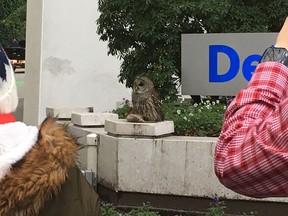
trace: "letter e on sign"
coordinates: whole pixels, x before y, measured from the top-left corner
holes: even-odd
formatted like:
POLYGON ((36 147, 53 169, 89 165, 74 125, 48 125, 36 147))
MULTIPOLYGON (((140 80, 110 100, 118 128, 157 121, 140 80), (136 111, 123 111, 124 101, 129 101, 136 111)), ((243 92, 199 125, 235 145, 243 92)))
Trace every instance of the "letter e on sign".
POLYGON ((250 81, 250 80, 252 76, 252 74, 255 70, 259 61, 260 61, 261 57, 262 56, 258 54, 254 54, 249 56, 244 60, 242 68, 242 70, 244 78, 248 81, 250 81), (256 65, 252 65, 253 61, 254 62, 258 63, 256 65))
POLYGON ((228 46, 224 45, 210 45, 209 48, 209 82, 226 82, 232 80, 237 74, 239 70, 240 65, 240 61, 239 56, 236 51, 232 48, 228 46), (218 73, 218 53, 223 53, 227 55, 227 56, 230 60, 230 66, 229 70, 225 73, 218 73))

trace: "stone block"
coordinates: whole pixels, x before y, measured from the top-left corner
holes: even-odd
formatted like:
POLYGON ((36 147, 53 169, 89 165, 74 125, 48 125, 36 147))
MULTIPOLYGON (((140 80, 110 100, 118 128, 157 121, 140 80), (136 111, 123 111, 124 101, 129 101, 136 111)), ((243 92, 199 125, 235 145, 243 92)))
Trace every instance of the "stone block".
POLYGON ((266 202, 279 202, 288 203, 288 198, 275 198, 257 199, 238 194, 223 186, 216 177, 214 170, 214 150, 217 142, 217 138, 203 137, 167 137, 150 139, 144 138, 118 137, 102 134, 101 133, 98 152, 98 184, 116 191, 150 194, 156 194, 195 197, 212 197, 216 194, 220 197, 225 197, 225 199, 238 200, 246 200, 266 202))
POLYGON ((73 113, 88 113, 93 112, 93 107, 69 107, 55 108, 47 107, 46 110, 46 116, 49 116, 60 119, 71 119, 72 112, 73 113))
POLYGON ((98 139, 98 135, 92 133, 82 137, 77 140, 80 145, 82 145, 82 147, 79 152, 79 156, 80 168, 84 170, 86 170, 93 171, 96 175, 97 173, 97 151, 98 139))
POLYGON ((101 183, 100 184, 105 186, 118 192, 118 148, 117 139, 112 139, 110 138, 112 137, 101 134, 99 143, 98 148, 98 165, 100 164, 102 166, 98 166, 97 174, 97 181, 101 183))
POLYGON ((120 135, 146 136, 150 136, 155 137, 173 133, 174 131, 174 122, 172 121, 164 121, 153 123, 150 122, 140 123, 127 122, 126 120, 121 119, 119 120, 106 120, 105 125, 105 131, 111 134, 120 135))
POLYGON ((72 123, 79 126, 104 126, 105 122, 105 120, 116 120, 118 119, 118 115, 117 114, 109 113, 72 113, 71 120, 72 123))
POLYGON ((88 135, 92 133, 99 134, 106 134, 105 130, 104 132, 104 127, 85 127, 77 126, 71 123, 70 122, 68 130, 74 137, 78 137, 80 140, 80 138, 88 135))

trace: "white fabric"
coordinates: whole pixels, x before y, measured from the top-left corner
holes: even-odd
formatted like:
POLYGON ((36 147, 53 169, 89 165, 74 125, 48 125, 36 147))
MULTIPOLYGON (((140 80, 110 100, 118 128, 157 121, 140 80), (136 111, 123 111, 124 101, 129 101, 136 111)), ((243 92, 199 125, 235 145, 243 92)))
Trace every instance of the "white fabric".
POLYGON ((24 157, 24 156, 33 146, 36 142, 38 137, 38 128, 34 126, 28 126, 21 122, 12 122, 14 123, 0 124, 0 182, 10 170, 12 165, 24 157))
POLYGON ((1 80, 0 78, 0 113, 11 113, 15 111, 17 107, 18 103, 18 99, 16 83, 13 69, 10 63, 9 65, 5 65, 7 80, 1 80))

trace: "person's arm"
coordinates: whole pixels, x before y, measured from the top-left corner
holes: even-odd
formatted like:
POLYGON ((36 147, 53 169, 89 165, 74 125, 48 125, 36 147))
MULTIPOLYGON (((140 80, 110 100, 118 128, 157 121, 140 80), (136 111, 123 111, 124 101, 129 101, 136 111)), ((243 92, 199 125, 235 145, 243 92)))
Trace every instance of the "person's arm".
MULTIPOLYGON (((288 68, 283 64, 276 62, 268 62, 259 64, 250 81, 247 88, 240 91, 228 108, 225 114, 223 127, 215 151, 214 160, 215 172, 220 181, 227 187, 239 193, 254 197, 259 197, 288 196, 288 92, 288 68)), ((287 19, 279 34, 275 46, 280 47, 288 48, 288 22, 287 19)))

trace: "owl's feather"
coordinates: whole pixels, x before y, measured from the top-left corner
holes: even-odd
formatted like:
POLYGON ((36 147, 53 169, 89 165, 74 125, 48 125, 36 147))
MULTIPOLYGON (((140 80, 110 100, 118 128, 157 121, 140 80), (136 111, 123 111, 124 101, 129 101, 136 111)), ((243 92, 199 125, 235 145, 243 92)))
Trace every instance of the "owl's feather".
POLYGON ((144 121, 153 122, 163 121, 164 119, 164 115, 162 109, 161 102, 158 94, 154 88, 154 84, 153 83, 149 78, 145 77, 137 77, 133 83, 132 100, 133 107, 126 117, 127 121, 138 122, 142 122, 138 120, 142 118, 144 121))

